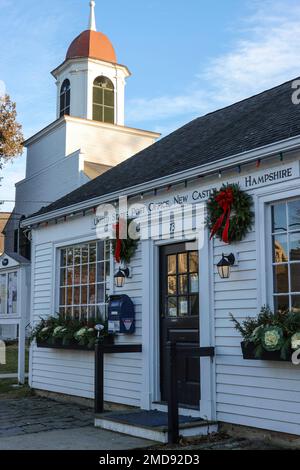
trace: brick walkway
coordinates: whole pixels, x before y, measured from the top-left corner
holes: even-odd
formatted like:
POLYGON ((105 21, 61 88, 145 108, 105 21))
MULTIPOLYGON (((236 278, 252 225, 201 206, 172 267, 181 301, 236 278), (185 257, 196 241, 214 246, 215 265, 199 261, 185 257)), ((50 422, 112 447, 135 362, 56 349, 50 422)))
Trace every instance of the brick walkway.
POLYGON ((84 427, 89 426, 93 426, 93 421, 94 415, 92 409, 76 405, 56 402, 41 398, 24 398, 15 400, 11 399, 0 399, 0 437, 6 437, 37 433, 44 431, 61 430, 84 427))

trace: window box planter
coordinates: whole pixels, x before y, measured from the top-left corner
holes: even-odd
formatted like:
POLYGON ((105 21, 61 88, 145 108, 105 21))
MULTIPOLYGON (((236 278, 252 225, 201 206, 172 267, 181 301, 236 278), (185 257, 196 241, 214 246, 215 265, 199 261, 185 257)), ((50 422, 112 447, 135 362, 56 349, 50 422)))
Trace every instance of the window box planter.
MULTIPOLYGON (((95 347, 90 348, 87 346, 82 346, 77 343, 79 342, 74 341, 67 345, 63 345, 61 340, 56 340, 54 343, 50 342, 37 340, 37 347, 40 348, 54 349, 67 350, 88 351, 94 351, 95 347)), ((110 345, 114 344, 114 335, 110 335, 103 338, 103 344, 110 345)))
POLYGON ((243 358, 246 360, 263 360, 274 361, 287 362, 291 362, 292 350, 290 352, 288 359, 282 359, 280 356, 280 351, 272 351, 274 352, 265 351, 263 352, 261 357, 259 358, 255 357, 255 344, 250 342, 242 342, 241 345, 242 352, 243 354, 243 358))

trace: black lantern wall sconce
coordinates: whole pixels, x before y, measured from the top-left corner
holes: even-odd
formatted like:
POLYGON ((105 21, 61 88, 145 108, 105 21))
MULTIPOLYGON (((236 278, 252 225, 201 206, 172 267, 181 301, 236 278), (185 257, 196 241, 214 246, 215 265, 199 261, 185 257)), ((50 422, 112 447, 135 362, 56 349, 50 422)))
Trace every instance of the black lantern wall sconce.
POLYGON ((230 276, 231 271, 231 267, 235 264, 235 257, 233 253, 232 253, 227 256, 223 254, 222 258, 218 264, 217 265, 219 276, 223 279, 228 279, 230 276))
POLYGON ((130 276, 130 272, 129 268, 123 268, 125 269, 119 268, 119 271, 115 274, 114 278, 115 282, 115 286, 118 288, 120 288, 124 287, 126 278, 129 278, 130 276))

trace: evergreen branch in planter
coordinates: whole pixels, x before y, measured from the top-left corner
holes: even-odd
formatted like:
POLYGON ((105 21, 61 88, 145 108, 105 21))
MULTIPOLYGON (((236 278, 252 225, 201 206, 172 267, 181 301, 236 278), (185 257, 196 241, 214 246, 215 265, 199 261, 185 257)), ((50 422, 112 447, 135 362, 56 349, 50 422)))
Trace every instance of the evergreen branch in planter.
POLYGON ((240 322, 230 313, 231 320, 234 324, 235 328, 242 335, 244 342, 241 346, 248 350, 252 349, 254 358, 269 358, 278 356, 279 360, 289 360, 291 356, 291 352, 300 348, 300 314, 288 311, 284 313, 273 313, 269 306, 263 306, 257 317, 248 317, 244 320, 240 322))
POLYGON ((30 337, 30 341, 36 340, 37 344, 46 344, 50 347, 60 346, 67 347, 77 346, 84 347, 88 349, 93 349, 95 345, 97 337, 97 332, 94 327, 98 324, 102 324, 103 328, 100 335, 100 340, 104 340, 113 337, 108 331, 108 321, 100 317, 89 320, 81 320, 59 314, 56 315, 45 318, 41 318, 39 323, 33 328, 30 337))

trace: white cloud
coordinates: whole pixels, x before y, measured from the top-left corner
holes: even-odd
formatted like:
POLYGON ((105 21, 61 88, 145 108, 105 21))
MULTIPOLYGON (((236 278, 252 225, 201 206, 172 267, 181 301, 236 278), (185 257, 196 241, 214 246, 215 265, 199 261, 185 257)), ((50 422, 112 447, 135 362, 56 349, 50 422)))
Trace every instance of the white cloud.
POLYGON ((135 122, 144 121, 177 118, 181 116, 195 113, 201 115, 245 98, 300 75, 299 55, 300 45, 300 8, 294 0, 287 0, 283 2, 264 2, 263 6, 257 2, 253 3, 254 8, 250 15, 243 22, 243 29, 239 33, 239 38, 232 47, 231 51, 211 60, 204 70, 196 76, 193 83, 185 85, 185 89, 192 90, 187 93, 175 96, 162 96, 151 99, 140 99, 132 100, 129 107, 129 118, 135 122))

